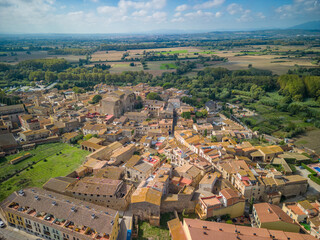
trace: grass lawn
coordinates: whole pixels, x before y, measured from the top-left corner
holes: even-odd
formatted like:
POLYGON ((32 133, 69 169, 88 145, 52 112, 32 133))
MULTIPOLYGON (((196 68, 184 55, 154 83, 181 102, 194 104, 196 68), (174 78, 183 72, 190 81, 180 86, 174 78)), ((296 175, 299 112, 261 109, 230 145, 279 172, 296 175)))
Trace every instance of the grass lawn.
POLYGON ((148 239, 159 240, 165 240, 170 239, 169 229, 163 227, 159 227, 151 226, 149 223, 145 222, 140 222, 139 225, 139 234, 137 240, 144 240, 148 239))
POLYGON ((40 145, 35 149, 26 151, 22 151, 17 154, 8 156, 3 158, 0 158, 0 175, 1 177, 6 175, 15 173, 16 170, 23 169, 23 168, 28 166, 28 164, 32 163, 51 155, 56 153, 63 149, 66 145, 62 143, 50 143, 48 144, 44 144, 40 145), (10 161, 11 160, 17 157, 26 154, 24 153, 29 153, 33 155, 33 156, 13 165, 9 163, 10 161))
POLYGON ((160 66, 161 71, 162 70, 171 69, 175 69, 178 67, 173 63, 162 63, 160 66))
MULTIPOLYGON (((46 158, 48 161, 41 161, 23 171, 19 175, 15 175, 15 176, 0 184, 0 202, 13 192, 22 188, 31 187, 40 187, 48 180, 53 177, 64 176, 70 173, 83 163, 85 156, 87 156, 89 152, 71 146, 67 144, 61 143, 54 143, 52 144, 47 144, 38 146, 35 150, 36 150, 34 158, 40 159, 41 158, 46 158), (55 154, 61 152, 61 154, 57 155, 55 154)), ((25 159, 29 161, 29 159, 25 159)))
POLYGON ((160 227, 151 226, 148 222, 139 222, 139 229, 138 240, 144 240, 148 239, 157 240, 163 240, 170 239, 170 236, 169 231, 167 226, 167 222, 174 218, 174 214, 172 213, 163 213, 165 214, 161 214, 160 223, 160 227))

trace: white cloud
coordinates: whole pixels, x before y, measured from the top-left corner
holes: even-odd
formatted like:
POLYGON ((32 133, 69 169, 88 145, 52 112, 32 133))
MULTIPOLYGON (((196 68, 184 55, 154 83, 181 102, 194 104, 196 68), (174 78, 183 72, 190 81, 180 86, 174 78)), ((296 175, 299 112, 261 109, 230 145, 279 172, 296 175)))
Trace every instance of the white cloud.
POLYGON ((262 12, 259 12, 256 14, 258 18, 263 19, 267 18, 266 17, 262 12))
POLYGON ((180 5, 176 7, 175 11, 181 12, 187 10, 188 9, 188 5, 184 4, 182 5, 180 5))
POLYGON ((204 12, 201 10, 197 10, 199 11, 187 13, 183 16, 191 18, 202 17, 212 17, 213 15, 213 13, 209 12, 204 12))
POLYGON ((195 5, 194 8, 195 9, 205 9, 215 7, 222 5, 225 1, 226 0, 210 0, 212 1, 207 1, 203 3, 195 5))
POLYGON ((216 18, 218 18, 222 16, 222 13, 220 12, 216 12, 215 15, 216 18))
POLYGON ((179 18, 174 18, 170 21, 174 23, 175 22, 183 22, 186 20, 182 17, 177 17, 179 18))
POLYGON ((252 16, 250 15, 251 11, 252 10, 244 10, 242 14, 237 20, 237 21, 242 22, 247 22, 253 20, 252 16))
POLYGON ((109 6, 101 6, 97 8, 97 12, 101 14, 105 14, 114 13, 119 10, 118 9, 117 7, 109 6))
POLYGON ((167 13, 165 12, 161 12, 157 11, 159 12, 154 12, 152 15, 148 16, 143 20, 148 21, 155 21, 156 23, 160 23, 165 22, 167 17, 167 13))
POLYGON ((230 4, 229 4, 227 8, 227 10, 230 15, 234 15, 235 14, 243 11, 243 9, 241 5, 234 3, 230 4))
POLYGON ((279 7, 275 9, 275 12, 279 14, 281 18, 291 17, 295 16, 299 14, 303 15, 304 14, 316 16, 320 14, 320 7, 319 0, 295 0, 290 4, 286 4, 279 7))
POLYGON ((174 17, 179 17, 183 14, 180 12, 176 12, 174 15, 174 17))
POLYGON ((140 11, 136 11, 132 13, 132 16, 138 17, 142 17, 147 15, 147 11, 143 10, 138 10, 140 11))

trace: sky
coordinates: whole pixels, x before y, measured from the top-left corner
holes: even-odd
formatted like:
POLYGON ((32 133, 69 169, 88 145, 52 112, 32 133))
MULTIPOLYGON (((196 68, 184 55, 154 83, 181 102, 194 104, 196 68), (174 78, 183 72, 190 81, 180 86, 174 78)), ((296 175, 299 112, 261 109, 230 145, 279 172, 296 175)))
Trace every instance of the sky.
POLYGON ((320 0, 195 0, 0 0, 0 33, 128 33, 152 33, 171 32, 169 33, 218 31, 231 30, 247 30, 266 29, 285 28, 306 22, 320 20, 320 0))

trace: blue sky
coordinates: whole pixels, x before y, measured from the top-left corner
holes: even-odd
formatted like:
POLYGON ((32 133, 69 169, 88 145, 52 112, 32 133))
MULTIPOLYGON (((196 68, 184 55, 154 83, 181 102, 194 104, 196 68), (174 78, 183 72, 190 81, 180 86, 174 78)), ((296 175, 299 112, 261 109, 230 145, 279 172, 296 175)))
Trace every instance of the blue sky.
POLYGON ((125 33, 154 32, 166 30, 176 30, 186 32, 199 32, 219 30, 244 30, 257 29, 284 28, 309 21, 320 20, 320 0, 194 0, 71 0, 0 0, 0 33, 125 33))

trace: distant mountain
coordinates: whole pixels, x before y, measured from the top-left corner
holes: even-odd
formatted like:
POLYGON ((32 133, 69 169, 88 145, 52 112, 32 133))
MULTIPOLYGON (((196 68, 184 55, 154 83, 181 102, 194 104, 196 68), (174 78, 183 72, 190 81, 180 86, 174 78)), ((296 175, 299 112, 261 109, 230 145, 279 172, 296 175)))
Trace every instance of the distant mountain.
POLYGON ((320 30, 320 21, 310 21, 312 22, 308 22, 294 26, 289 28, 290 29, 294 29, 309 30, 320 30))

